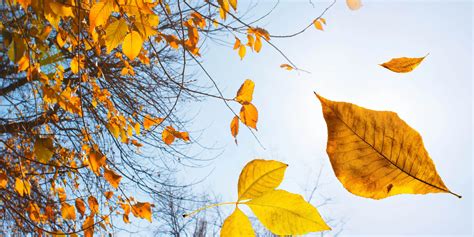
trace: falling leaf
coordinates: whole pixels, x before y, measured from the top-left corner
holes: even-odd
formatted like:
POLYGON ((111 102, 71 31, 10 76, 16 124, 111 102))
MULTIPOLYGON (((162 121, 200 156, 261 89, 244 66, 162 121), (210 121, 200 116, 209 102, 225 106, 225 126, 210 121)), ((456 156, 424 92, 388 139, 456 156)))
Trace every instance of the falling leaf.
POLYGON ((98 213, 99 209, 99 205, 97 199, 95 197, 91 196, 89 196, 87 202, 88 200, 89 207, 92 215, 93 214, 98 213))
POLYGON ((280 67, 281 68, 285 69, 289 71, 294 69, 291 65, 287 64, 281 64, 280 67))
POLYGON ((65 202, 64 201, 61 205, 61 214, 64 219, 69 220, 75 220, 76 218, 76 214, 74 206, 71 205, 65 202))
POLYGON ((250 199, 262 196, 266 192, 273 190, 278 187, 283 180, 286 169, 289 165, 273 160, 269 160, 255 159, 247 164, 243 169, 239 177, 238 186, 238 201, 243 200, 250 199))
POLYGON ((253 229, 250 221, 248 217, 238 208, 236 208, 232 214, 228 217, 225 220, 223 224, 220 232, 220 236, 223 237, 238 237, 243 236, 250 237, 255 236, 255 233, 253 229))
POLYGON ((246 47, 244 45, 240 45, 238 53, 242 61, 245 56, 246 52, 246 47))
POLYGON ((258 112, 256 108, 253 104, 244 104, 241 108, 240 113, 240 117, 242 122, 246 125, 252 128, 257 129, 256 124, 257 126, 258 118, 258 112))
POLYGON ((31 185, 29 181, 28 180, 24 180, 19 178, 16 178, 15 183, 15 190, 20 196, 24 196, 25 194, 29 195, 31 190, 31 185))
POLYGON ((146 219, 150 222, 152 222, 152 219, 151 204, 147 202, 137 202, 136 204, 132 205, 132 209, 131 210, 132 212, 135 217, 139 217, 145 219, 146 219))
POLYGON ((346 3, 349 9, 353 10, 357 10, 362 6, 361 1, 362 0, 346 0, 346 3))
POLYGON ((313 25, 314 23, 315 28, 322 31, 324 30, 322 24, 319 20, 314 20, 313 25))
POLYGON ((109 169, 105 168, 104 171, 104 178, 109 182, 112 187, 116 188, 118 187, 121 180, 122 176, 121 176, 117 174, 113 171, 109 169))
POLYGON ((238 102, 243 105, 251 102, 253 98, 253 94, 255 85, 253 81, 249 79, 248 79, 244 81, 244 82, 241 86, 237 92, 235 99, 238 102))
POLYGON ((114 49, 121 43, 122 43, 124 39, 127 34, 128 28, 126 21, 122 18, 121 19, 115 20, 111 23, 109 24, 105 30, 106 36, 105 40, 107 52, 108 54, 114 49))
POLYGON ((82 215, 80 216, 84 216, 86 208, 84 201, 80 198, 76 198, 75 203, 75 204, 77 211, 82 215))
POLYGON ((266 193, 262 196, 252 199, 245 203, 252 211, 256 215, 260 222, 275 235, 302 235, 311 232, 317 232, 331 229, 324 221, 315 207, 305 201, 301 195, 293 194, 283 190, 275 190, 266 193))
POLYGON ((323 113, 328 129, 328 136, 327 151, 334 171, 338 179, 349 192, 359 196, 376 199, 380 199, 399 194, 406 194, 449 193, 459 196, 451 192, 445 185, 436 171, 434 164, 424 147, 422 138, 419 133, 412 128, 401 119, 395 112, 370 110, 350 103, 330 101, 316 94, 322 105, 323 113))
POLYGON ((231 122, 230 127, 231 133, 234 138, 235 138, 235 142, 237 143, 236 135, 237 137, 239 130, 239 120, 238 116, 234 116, 234 117, 231 122))
POLYGON ((137 57, 141 50, 143 42, 143 40, 139 33, 136 31, 131 31, 133 32, 129 33, 125 36, 122 48, 123 53, 131 60, 135 59, 135 57, 137 57))
POLYGON ((382 64, 379 65, 383 67, 384 67, 394 72, 401 73, 405 73, 410 72, 416 68, 424 59, 426 56, 419 58, 409 58, 405 57, 399 58, 394 58, 389 61, 382 64))
POLYGON ((54 153, 53 139, 51 138, 38 138, 35 140, 34 147, 34 153, 38 161, 42 163, 48 163, 49 161, 52 157, 54 153))

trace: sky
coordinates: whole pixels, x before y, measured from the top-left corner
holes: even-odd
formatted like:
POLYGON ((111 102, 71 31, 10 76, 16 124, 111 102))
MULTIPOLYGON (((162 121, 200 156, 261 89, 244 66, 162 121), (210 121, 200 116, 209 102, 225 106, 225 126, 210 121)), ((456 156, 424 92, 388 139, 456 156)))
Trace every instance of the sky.
MULTIPOLYGON (((466 1, 363 1, 364 6, 359 11, 351 11, 339 0, 324 16, 327 22, 324 32, 311 28, 306 32, 293 38, 272 40, 297 66, 310 72, 285 71, 278 66, 287 61, 266 43, 259 54, 249 52, 242 62, 231 47, 209 42, 203 52, 203 65, 216 80, 226 97, 233 97, 245 78, 255 81, 254 103, 259 110, 258 137, 264 147, 260 146, 248 130, 241 127, 237 147, 230 134, 229 125, 233 116, 222 101, 210 99, 191 105, 188 112, 195 115, 191 129, 198 135, 200 145, 217 148, 202 154, 212 156, 219 155, 204 168, 183 170, 182 178, 190 182, 209 176, 196 186, 196 190, 211 190, 225 201, 235 201, 237 194, 237 179, 245 164, 255 158, 274 159, 290 164, 281 188, 305 196, 315 184, 321 169, 319 185, 311 204, 320 205, 326 196, 333 201, 318 209, 323 217, 345 221, 342 236, 437 236, 472 236, 473 210, 473 132, 472 113, 473 109, 472 86, 473 45, 472 32, 473 2, 466 1), (449 189, 463 196, 461 200, 449 194, 399 195, 380 200, 367 199, 353 195, 344 189, 335 176, 326 153, 327 130, 319 102, 315 98, 313 90, 331 100, 351 102, 369 109, 394 111, 423 136, 424 143, 440 175, 449 189), (396 57, 421 57, 430 54, 417 69, 407 74, 396 74, 377 65, 396 57)), ((265 28, 272 34, 287 34, 295 32, 309 23, 326 8, 329 2, 312 0, 314 7, 307 1, 281 1, 271 15, 257 24, 265 28)), ((240 11, 249 9, 249 19, 265 14, 273 5, 274 1, 258 1, 257 7, 249 7, 250 1, 239 0, 240 11)), ((202 74, 200 80, 206 80, 202 74)))

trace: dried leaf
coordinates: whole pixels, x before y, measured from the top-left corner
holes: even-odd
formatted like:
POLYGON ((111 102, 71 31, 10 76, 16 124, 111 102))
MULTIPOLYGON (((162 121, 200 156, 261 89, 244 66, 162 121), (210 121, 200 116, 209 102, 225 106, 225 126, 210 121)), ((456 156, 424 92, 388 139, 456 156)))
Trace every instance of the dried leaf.
POLYGON ((89 207, 92 215, 93 214, 98 213, 99 211, 99 206, 98 202, 96 198, 92 196, 89 196, 87 202, 88 200, 89 207))
POLYGON ((383 67, 384 67, 394 72, 401 73, 405 73, 410 72, 416 68, 424 59, 426 56, 425 57, 417 58, 409 58, 405 57, 399 58, 394 58, 389 61, 382 64, 379 65, 383 67))
POLYGON ((76 214, 74 206, 71 205, 65 202, 64 201, 61 205, 61 214, 63 218, 63 219, 70 220, 75 220, 76 218, 76 214))
POLYGON ((84 201, 80 198, 76 198, 75 203, 76 208, 77 210, 81 215, 81 217, 84 216, 86 208, 84 201))
POLYGON ((243 104, 240 111, 240 117, 242 122, 246 125, 252 128, 257 129, 258 116, 258 112, 256 108, 253 104, 243 104))
POLYGON ((122 176, 121 176, 117 174, 113 171, 109 169, 105 168, 104 169, 104 178, 109 182, 112 187, 117 188, 118 188, 119 184, 121 180, 122 176))
POLYGON ((419 133, 412 128, 401 119, 395 112, 370 110, 350 103, 330 101, 316 94, 322 105, 323 113, 328 129, 328 137, 327 150, 334 172, 339 180, 349 192, 359 196, 376 199, 380 199, 399 194, 422 194, 443 192, 454 194, 445 185, 438 174, 434 164, 424 147, 422 138, 419 133))
POLYGON ((48 163, 49 161, 52 157, 54 153, 53 139, 51 138, 36 138, 34 145, 34 153, 36 157, 37 160, 42 163, 48 163))
POLYGON ((137 202, 136 204, 132 205, 132 210, 131 208, 132 213, 135 217, 139 217, 145 219, 146 219, 150 222, 152 222, 152 219, 151 204, 147 202, 137 202))

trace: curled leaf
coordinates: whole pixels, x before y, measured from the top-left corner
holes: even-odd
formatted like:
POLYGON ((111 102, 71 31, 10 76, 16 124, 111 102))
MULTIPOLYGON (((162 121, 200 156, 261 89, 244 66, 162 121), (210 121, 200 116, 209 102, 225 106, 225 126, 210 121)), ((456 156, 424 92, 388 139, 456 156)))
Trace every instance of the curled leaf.
POLYGON ((380 199, 399 194, 417 194, 438 193, 442 192, 460 196, 451 192, 445 185, 438 174, 434 164, 424 146, 422 138, 419 133, 408 125, 393 112, 370 110, 350 103, 330 101, 316 94, 323 108, 323 114, 327 124, 328 132, 327 152, 329 156, 333 170, 339 180, 349 192, 359 196, 376 199, 380 199))

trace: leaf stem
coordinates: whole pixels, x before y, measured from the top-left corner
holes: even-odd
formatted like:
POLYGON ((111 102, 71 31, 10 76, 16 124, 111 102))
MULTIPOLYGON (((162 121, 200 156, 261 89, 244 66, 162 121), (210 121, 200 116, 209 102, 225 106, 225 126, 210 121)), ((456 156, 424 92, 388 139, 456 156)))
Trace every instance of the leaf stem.
POLYGON ((221 202, 223 203, 219 203, 205 206, 198 209, 190 213, 186 214, 183 215, 184 218, 190 217, 194 215, 203 210, 215 207, 225 205, 230 205, 234 204, 236 205, 240 203, 241 202, 221 202))

